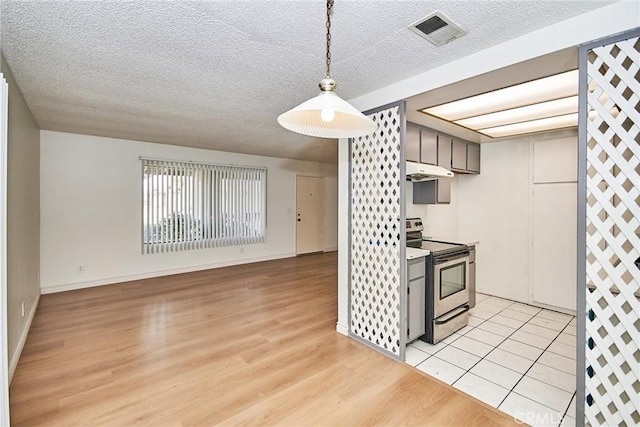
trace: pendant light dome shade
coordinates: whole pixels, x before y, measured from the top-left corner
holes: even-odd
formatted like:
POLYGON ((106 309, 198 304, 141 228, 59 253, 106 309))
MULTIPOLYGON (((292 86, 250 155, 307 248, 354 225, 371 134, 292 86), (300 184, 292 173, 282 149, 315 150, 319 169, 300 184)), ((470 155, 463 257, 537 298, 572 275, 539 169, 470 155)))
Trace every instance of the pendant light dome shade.
POLYGON ((323 90, 319 95, 280 115, 277 120, 282 127, 294 132, 315 137, 332 138, 347 138, 367 135, 376 131, 377 125, 373 121, 341 98, 331 90, 323 90))

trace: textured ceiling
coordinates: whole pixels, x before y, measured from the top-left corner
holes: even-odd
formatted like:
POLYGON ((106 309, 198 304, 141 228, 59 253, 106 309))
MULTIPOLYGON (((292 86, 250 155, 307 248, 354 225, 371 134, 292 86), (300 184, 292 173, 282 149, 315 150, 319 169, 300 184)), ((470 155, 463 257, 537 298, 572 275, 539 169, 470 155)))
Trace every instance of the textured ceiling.
MULTIPOLYGON (((33 114, 42 129, 80 133, 296 159, 335 162, 337 157, 337 142, 295 135, 277 126, 276 116, 318 93, 317 83, 324 73, 325 1, 271 1, 149 2, 143 1, 67 2, 18 2, 1 0, 1 49, 33 114)), ((603 6, 613 1, 359 1, 336 0, 332 29, 332 72, 339 84, 337 93, 345 99, 356 97, 532 31, 603 6), (468 31, 468 35, 437 49, 405 27, 438 9, 468 31)))

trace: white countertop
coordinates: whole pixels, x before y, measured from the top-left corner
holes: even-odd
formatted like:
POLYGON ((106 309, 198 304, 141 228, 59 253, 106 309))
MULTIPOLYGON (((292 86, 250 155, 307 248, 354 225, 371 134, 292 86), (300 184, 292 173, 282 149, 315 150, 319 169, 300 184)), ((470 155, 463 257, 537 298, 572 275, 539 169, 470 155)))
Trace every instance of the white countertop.
POLYGON ((406 259, 409 260, 422 257, 428 256, 431 252, 428 250, 417 248, 410 247, 406 247, 406 259))
POLYGON ((430 236, 429 235, 428 240, 440 241, 441 242, 452 243, 463 244, 469 246, 474 246, 479 244, 480 242, 477 240, 461 238, 451 238, 451 236, 447 237, 439 236, 430 236))

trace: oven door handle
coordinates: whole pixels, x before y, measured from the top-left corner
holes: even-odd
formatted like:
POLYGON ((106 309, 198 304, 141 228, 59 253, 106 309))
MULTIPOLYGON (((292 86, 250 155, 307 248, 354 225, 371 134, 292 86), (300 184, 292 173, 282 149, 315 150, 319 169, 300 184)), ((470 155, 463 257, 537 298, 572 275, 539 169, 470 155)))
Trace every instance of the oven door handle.
POLYGON ((467 304, 458 308, 463 308, 463 310, 459 312, 452 316, 442 320, 434 320, 434 324, 439 325, 447 323, 452 320, 462 315, 470 310, 470 306, 467 304))
POLYGON ((468 251, 466 252, 460 252, 455 254, 438 256, 434 261, 434 264, 437 265, 452 261, 454 260, 468 258, 470 254, 468 251))

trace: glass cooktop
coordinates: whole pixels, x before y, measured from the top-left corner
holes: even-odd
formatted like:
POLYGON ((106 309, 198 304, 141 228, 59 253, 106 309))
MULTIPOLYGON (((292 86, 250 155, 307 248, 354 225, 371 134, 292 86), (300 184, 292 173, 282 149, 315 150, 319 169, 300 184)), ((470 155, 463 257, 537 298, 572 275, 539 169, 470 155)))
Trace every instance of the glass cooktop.
POLYGON ((465 247, 465 245, 447 243, 435 241, 422 241, 421 248, 431 251, 432 254, 445 253, 461 249, 465 247))

